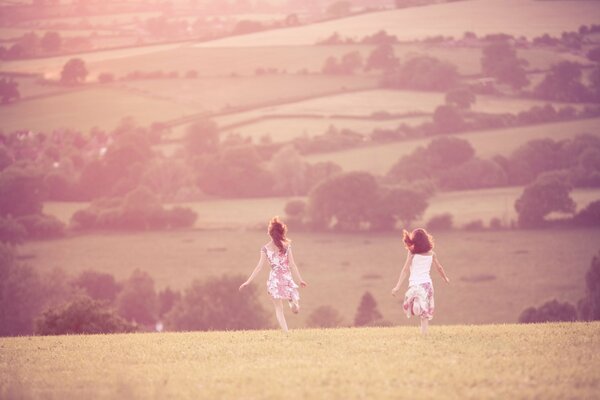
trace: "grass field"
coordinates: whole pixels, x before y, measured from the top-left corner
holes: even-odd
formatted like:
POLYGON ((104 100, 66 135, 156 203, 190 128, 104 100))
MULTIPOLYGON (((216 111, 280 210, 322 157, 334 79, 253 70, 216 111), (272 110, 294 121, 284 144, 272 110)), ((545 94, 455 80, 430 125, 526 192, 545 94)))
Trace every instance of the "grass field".
POLYGON ((253 47, 258 43, 262 46, 297 45, 313 44, 328 37, 335 32, 345 36, 360 38, 383 29, 403 40, 421 39, 439 35, 461 37, 467 30, 481 36, 500 32, 530 38, 548 33, 558 37, 564 31, 576 31, 582 23, 588 25, 598 22, 598 7, 595 1, 582 1, 574 2, 566 0, 553 1, 551 6, 543 2, 531 0, 472 0, 430 5, 383 12, 378 12, 311 25, 277 31, 269 31, 208 42, 203 46, 218 47, 253 47))
MULTIPOLYGON (((471 324, 515 322, 523 309, 554 298, 575 303, 585 294, 584 274, 588 269, 593 255, 597 253, 600 233, 599 229, 572 229, 564 230, 467 232, 463 231, 435 232, 436 252, 452 281, 448 286, 432 272, 436 294, 436 313, 433 324, 471 324)), ((260 230, 208 230, 140 233, 86 234, 51 241, 29 242, 21 247, 20 253, 27 262, 44 272, 59 267, 71 275, 90 269, 111 273, 118 279, 125 279, 137 268, 147 271, 154 277, 158 290, 167 286, 178 289, 186 288, 192 280, 225 274, 242 275, 241 282, 251 272, 258 260, 260 247, 269 240, 265 228, 260 230)), ((385 319, 395 324, 415 324, 402 314, 400 300, 389 296, 406 255, 399 234, 344 234, 299 232, 292 229, 289 236, 293 239, 294 254, 304 279, 309 283, 309 287, 301 291, 302 310, 300 316, 291 318, 290 325, 294 327, 304 326, 305 318, 320 305, 331 305, 340 312, 346 323, 352 323, 361 295, 368 290, 373 294, 385 319)), ((258 285, 261 300, 268 310, 272 308, 265 287, 268 271, 263 269, 253 284, 258 285)))
POLYGON ((135 94, 95 86, 93 89, 74 91, 50 97, 24 101, 0 107, 0 129, 7 131, 23 129, 32 130, 49 131, 62 128, 75 129, 86 131, 94 127, 109 129, 115 128, 124 117, 131 116, 141 125, 146 126, 152 123, 180 117, 197 111, 191 107, 135 94))
POLYGON ((275 331, 149 334, 0 338, 0 398, 116 399, 161 399, 166 398, 205 399, 396 399, 433 398, 456 399, 565 399, 594 399, 600 387, 597 372, 600 367, 600 322, 527 325, 449 326, 432 328, 429 337, 420 337, 415 328, 366 328, 293 331, 287 336, 275 331))
MULTIPOLYGON (((507 156, 521 145, 533 139, 550 138, 554 140, 559 140, 571 138, 579 134, 587 133, 600 136, 600 118, 589 119, 492 130, 453 135, 469 141, 475 149, 478 156, 484 158, 488 158, 498 154, 507 156)), ((329 153, 313 154, 305 157, 306 161, 312 162, 331 161, 337 163, 345 170, 363 170, 378 174, 385 174, 394 163, 401 157, 412 152, 419 146, 425 146, 433 139, 427 138, 358 148, 329 153)))

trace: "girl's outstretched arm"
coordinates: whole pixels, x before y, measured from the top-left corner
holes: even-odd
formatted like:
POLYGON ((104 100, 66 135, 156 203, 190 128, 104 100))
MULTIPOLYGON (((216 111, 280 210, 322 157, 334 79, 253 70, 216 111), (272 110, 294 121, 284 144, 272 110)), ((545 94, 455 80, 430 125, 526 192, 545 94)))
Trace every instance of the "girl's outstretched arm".
POLYGON ((260 258, 257 265, 253 271, 250 276, 239 288, 240 291, 246 286, 250 284, 251 282, 260 271, 262 268, 266 260, 266 256, 262 250, 261 250, 260 254, 260 258))
POLYGON ((435 265, 437 270, 444 280, 448 283, 450 282, 450 280, 447 276, 443 267, 437 258, 437 257, 434 252, 433 257, 433 261, 435 265))
POLYGON ((307 283, 303 280, 300 274, 297 266, 294 260, 292 252, 292 251, 291 247, 288 251, 288 262, 293 272, 296 276, 299 282, 301 287, 306 287, 307 283))
POLYGON ((400 290, 400 288, 403 282, 406 278, 409 272, 410 265, 412 261, 413 255, 410 251, 408 251, 406 260, 400 274, 399 279, 396 285, 392 290, 392 295, 395 296, 400 290))

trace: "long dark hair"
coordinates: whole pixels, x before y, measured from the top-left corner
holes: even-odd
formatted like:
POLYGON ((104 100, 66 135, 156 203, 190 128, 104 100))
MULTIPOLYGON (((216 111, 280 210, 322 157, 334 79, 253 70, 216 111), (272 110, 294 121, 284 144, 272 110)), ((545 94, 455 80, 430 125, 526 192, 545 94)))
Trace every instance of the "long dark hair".
POLYGON ((403 229, 403 240, 407 249, 414 254, 419 254, 426 253, 433 249, 434 245, 434 241, 433 236, 428 233, 425 229, 419 228, 410 233, 403 229))
POLYGON ((280 253, 284 253, 286 249, 284 246, 284 243, 288 243, 291 241, 286 237, 287 231, 287 226, 277 217, 272 218, 269 224, 268 232, 272 239, 274 243, 280 251, 280 253))

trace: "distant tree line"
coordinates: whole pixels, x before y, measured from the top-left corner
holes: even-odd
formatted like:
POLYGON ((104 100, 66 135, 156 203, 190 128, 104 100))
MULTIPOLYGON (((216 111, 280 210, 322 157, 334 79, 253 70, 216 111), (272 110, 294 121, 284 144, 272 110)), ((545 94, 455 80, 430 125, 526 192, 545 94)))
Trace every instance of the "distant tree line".
POLYGON ((586 290, 584 296, 578 302, 576 306, 568 302, 561 302, 555 299, 546 302, 539 307, 529 307, 522 311, 518 319, 520 323, 568 322, 579 320, 582 321, 600 321, 600 252, 593 257, 589 268, 585 275, 586 290))
POLYGON ((271 327, 269 315, 259 301, 257 288, 253 286, 239 295, 231 296, 244 278, 237 276, 226 276, 210 278, 203 281, 195 280, 182 292, 167 288, 156 291, 154 280, 147 272, 135 269, 126 280, 118 281, 108 273, 87 270, 74 277, 70 277, 60 270, 43 273, 20 261, 18 251, 11 245, 0 243, 0 336, 114 333, 141 331, 168 330, 172 331, 199 330, 264 329, 271 327))

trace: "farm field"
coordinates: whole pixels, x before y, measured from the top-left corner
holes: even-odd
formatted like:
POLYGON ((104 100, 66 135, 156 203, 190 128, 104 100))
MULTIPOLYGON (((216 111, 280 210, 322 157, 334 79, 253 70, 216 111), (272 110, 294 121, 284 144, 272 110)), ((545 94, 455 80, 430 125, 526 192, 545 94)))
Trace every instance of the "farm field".
MULTIPOLYGON (((568 139, 583 133, 587 133, 600 136, 600 118, 587 119, 527 126, 458 134, 453 136, 467 140, 471 143, 479 157, 488 158, 498 154, 507 156, 519 146, 533 139, 548 138, 555 140, 568 139)), ((337 163, 346 171, 355 170, 362 170, 377 174, 385 174, 389 169, 399 158, 412 152, 419 146, 426 146, 431 138, 389 143, 346 150, 330 153, 322 153, 305 156, 306 161, 311 162, 331 161, 337 163)))
POLYGON ((12 72, 41 74, 48 78, 57 78, 64 64, 70 59, 76 57, 81 57, 86 63, 91 63, 103 60, 125 58, 136 56, 149 53, 160 52, 181 47, 187 44, 175 43, 173 44, 165 44, 142 46, 131 48, 98 51, 44 58, 40 58, 28 60, 3 61, 0 65, 0 72, 12 72))
POLYGON ((10 398, 46 398, 78 399, 88 397, 103 399, 179 398, 183 399, 218 398, 279 399, 284 391, 286 399, 362 399, 366 398, 389 399, 433 398, 466 399, 594 398, 599 388, 596 372, 600 366, 600 358, 596 350, 600 343, 600 322, 523 325, 452 326, 433 327, 428 338, 419 337, 415 328, 365 328, 292 331, 287 337, 276 331, 259 331, 149 334, 0 338, 0 396, 10 398), (423 367, 413 366, 414 359, 423 367))
MULTIPOLYGON (((319 115, 324 117, 339 116, 371 116, 377 113, 404 114, 419 113, 433 113, 436 107, 445 104, 445 93, 420 91, 377 89, 348 93, 336 94, 302 101, 267 107, 217 118, 216 120, 219 124, 224 125, 266 116, 289 115, 319 115)), ((543 106, 547 104, 551 104, 558 108, 569 106, 579 109, 584 108, 585 104, 551 102, 527 99, 518 99, 506 97, 479 95, 472 107, 473 111, 493 114, 516 113, 527 110, 535 106, 543 106)))
POLYGON ((339 76, 335 77, 319 75, 273 75, 256 77, 228 77, 205 79, 176 79, 121 82, 114 84, 118 87, 128 89, 140 94, 167 99, 175 103, 184 104, 195 107, 199 111, 204 111, 212 113, 238 107, 261 106, 265 104, 276 104, 301 98, 314 97, 349 90, 358 90, 371 89, 377 86, 377 78, 368 76, 352 77, 339 76))
MULTIPOLYGON (((316 118, 312 117, 290 118, 276 116, 272 117, 266 117, 256 122, 252 122, 248 123, 240 122, 241 126, 225 129, 223 133, 237 133, 244 137, 251 137, 256 144, 264 135, 268 135, 273 142, 284 142, 292 140, 299 137, 311 137, 322 134, 332 127, 339 130, 348 129, 366 135, 370 134, 376 129, 394 129, 403 124, 410 126, 416 126, 426 122, 431 121, 431 117, 411 117, 384 119, 365 119, 334 117, 328 117, 316 118)), ((229 116, 215 118, 219 121, 227 120, 229 116)))
MULTIPOLYGON (((474 324, 515 322, 523 309, 532 305, 537 306, 552 298, 575 303, 585 294, 584 277, 593 255, 597 253, 600 234, 599 229, 520 230, 472 232, 462 231, 434 232, 437 246, 436 251, 451 280, 449 285, 444 284, 436 273, 432 273, 436 294, 436 313, 433 324, 474 324)), ((155 280, 157 289, 167 287, 183 290, 192 280, 227 274, 240 276, 240 283, 249 275, 256 264, 261 246, 268 241, 266 226, 259 230, 236 229, 133 233, 112 233, 84 234, 55 240, 25 243, 19 250, 22 258, 42 272, 60 268, 72 276, 89 269, 111 273, 118 279, 125 279, 137 268, 149 272, 155 280)), ((295 256, 304 279, 309 283, 309 287, 301 290, 301 315, 290 317, 290 326, 300 327, 311 312, 321 305, 331 305, 339 311, 347 324, 352 322, 361 296, 367 290, 372 293, 384 318, 395 324, 415 324, 401 313, 401 299, 390 297, 390 291, 396 281, 406 253, 399 232, 392 234, 345 234, 300 232, 292 229, 290 233, 295 256)), ((263 269, 253 284, 258 285, 261 300, 269 311, 272 307, 265 288, 268 271, 263 269)))
POLYGON ((208 47, 253 47, 258 43, 262 46, 292 46, 313 44, 326 38, 335 32, 346 37, 360 38, 383 29, 403 40, 422 39, 439 35, 461 37, 467 31, 475 32, 479 37, 488 34, 503 33, 530 38, 548 33, 558 37, 564 31, 573 31, 584 25, 596 23, 600 14, 596 2, 559 0, 549 7, 543 2, 531 0, 472 0, 430 5, 383 12, 376 12, 322 23, 276 31, 270 31, 212 41, 201 45, 208 47))
POLYGON ((138 123, 144 126, 157 122, 180 117, 194 113, 195 109, 166 101, 130 93, 123 92, 101 87, 96 87, 89 90, 85 89, 48 97, 24 101, 0 107, 0 129, 7 131, 20 130, 47 131, 63 128, 87 131, 94 127, 109 129, 115 128, 123 118, 130 116, 138 123))

